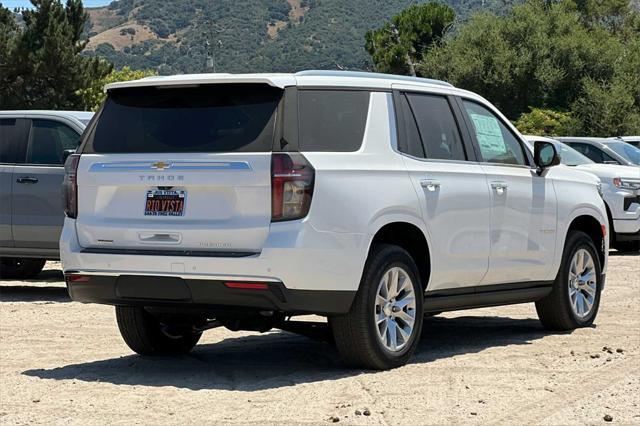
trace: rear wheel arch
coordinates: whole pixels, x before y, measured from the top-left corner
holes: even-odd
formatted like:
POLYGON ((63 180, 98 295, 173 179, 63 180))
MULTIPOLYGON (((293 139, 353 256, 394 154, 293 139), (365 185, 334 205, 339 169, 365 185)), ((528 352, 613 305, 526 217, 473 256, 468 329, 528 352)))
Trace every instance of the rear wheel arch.
POLYGON ((374 235, 369 245, 367 257, 371 254, 373 247, 377 244, 386 244, 399 246, 405 250, 410 254, 417 266, 420 276, 420 281, 423 291, 426 291, 431 269, 431 259, 429 245, 424 232, 416 225, 412 223, 400 221, 388 223, 379 228, 374 235))

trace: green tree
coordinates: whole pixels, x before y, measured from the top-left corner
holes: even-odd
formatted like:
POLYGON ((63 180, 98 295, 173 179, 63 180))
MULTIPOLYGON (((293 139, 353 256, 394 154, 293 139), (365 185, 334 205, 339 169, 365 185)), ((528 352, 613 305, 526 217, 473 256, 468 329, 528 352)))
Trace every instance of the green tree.
POLYGON ((494 103, 511 119, 516 119, 532 107, 570 112, 577 121, 576 129, 587 134, 612 134, 624 130, 637 132, 635 112, 639 108, 637 46, 640 35, 637 11, 617 0, 575 2, 571 0, 550 1, 542 0, 527 0, 524 4, 516 6, 504 16, 483 13, 475 14, 468 23, 460 27, 456 35, 430 51, 418 67, 422 75, 446 80, 460 87, 480 93, 494 103))
POLYGON ((153 70, 132 70, 126 66, 119 70, 114 70, 103 78, 94 81, 89 87, 79 90, 78 93, 82 100, 83 109, 88 110, 95 111, 100 108, 106 97, 104 90, 105 85, 113 82, 134 80, 155 75, 158 74, 153 70))
POLYGON ((578 125, 576 121, 569 112, 564 112, 547 109, 532 108, 531 112, 522 114, 514 124, 521 133, 542 136, 565 136, 573 134, 576 130, 578 125))
POLYGON ((598 80, 609 80, 613 73, 612 64, 623 53, 623 44, 603 27, 588 28, 583 24, 581 15, 570 0, 550 3, 540 0, 529 0, 525 4, 515 7, 504 17, 483 13, 474 15, 470 21, 460 29, 459 33, 440 48, 434 49, 420 66, 423 74, 447 80, 454 84, 479 93, 489 98, 512 120, 532 107, 567 110, 582 90, 582 80, 586 75, 598 80))
POLYGON ((110 72, 111 65, 96 58, 91 58, 80 55, 87 42, 80 38, 87 19, 81 0, 67 0, 64 6, 60 0, 31 0, 34 10, 23 10, 24 28, 14 31, 13 40, 6 56, 8 65, 3 72, 2 80, 5 84, 0 87, 0 108, 33 109, 79 109, 83 103, 77 91, 88 86, 95 80, 101 78, 110 72))
POLYGON ((449 6, 434 2, 413 5, 401 12, 380 28, 376 30, 370 30, 365 35, 365 48, 372 58, 376 71, 395 74, 401 74, 418 75, 415 65, 422 60, 423 56, 428 53, 429 49, 440 42, 455 19, 455 12, 449 6))
POLYGON ((10 57, 10 52, 13 52, 15 41, 15 34, 17 30, 17 26, 12 13, 0 3, 0 104, 2 103, 1 96, 5 96, 9 95, 8 87, 10 84, 9 77, 9 68, 11 64, 10 57))

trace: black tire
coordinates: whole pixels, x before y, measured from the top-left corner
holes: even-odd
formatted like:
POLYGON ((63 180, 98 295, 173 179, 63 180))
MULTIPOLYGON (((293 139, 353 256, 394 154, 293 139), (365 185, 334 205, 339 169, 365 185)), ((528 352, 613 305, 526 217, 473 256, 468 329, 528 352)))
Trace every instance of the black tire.
POLYGON ((544 298, 536 302, 536 308, 540 321, 546 329, 557 331, 569 331, 577 328, 590 326, 596 318, 600 302, 602 286, 602 268, 596 247, 592 239, 585 233, 578 231, 570 231, 566 239, 561 265, 557 276, 554 282, 552 292, 544 298), (588 251, 594 261, 595 271, 596 290, 592 308, 588 315, 583 318, 578 317, 573 311, 569 294, 569 273, 574 255, 580 248, 588 251))
POLYGON ((170 335, 165 332, 165 325, 159 321, 142 307, 122 306, 116 306, 116 316, 118 325, 121 335, 128 346, 135 352, 141 355, 153 356, 172 355, 181 355, 190 352, 197 343, 201 336, 201 333, 193 333, 185 332, 180 335, 170 335))
POLYGON ((365 265, 361 282, 353 304, 348 314, 340 316, 332 317, 330 321, 337 349, 348 364, 357 367, 384 370, 398 367, 407 363, 417 346, 421 332, 423 319, 422 288, 419 278, 419 273, 414 260, 407 251, 397 246, 384 244, 377 244, 373 246, 365 265), (378 335, 374 318, 376 294, 383 275, 392 267, 401 267, 412 281, 416 304, 415 320, 413 330, 403 349, 397 352, 391 352, 385 348, 378 335))
POLYGON ((0 278, 19 279, 26 279, 33 278, 41 272, 46 262, 46 259, 28 258, 2 257, 4 258, 0 258, 0 278))
POLYGON ((636 253, 640 252, 640 241, 625 241, 621 242, 616 242, 613 244, 613 248, 622 253, 636 253))

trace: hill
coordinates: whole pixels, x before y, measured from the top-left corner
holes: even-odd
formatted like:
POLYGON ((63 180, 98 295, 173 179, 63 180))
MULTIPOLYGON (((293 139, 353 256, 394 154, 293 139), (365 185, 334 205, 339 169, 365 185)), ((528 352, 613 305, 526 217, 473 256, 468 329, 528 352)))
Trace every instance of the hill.
MULTIPOLYGON (((153 68, 162 74, 197 72, 206 71, 207 41, 215 54, 217 72, 285 72, 314 68, 328 68, 365 69, 369 67, 369 59, 364 47, 364 34, 369 29, 379 27, 392 16, 414 2, 410 0, 145 0, 118 0, 105 7, 87 9, 90 15, 89 38, 86 54, 104 56, 118 67, 126 65, 136 68, 153 68)), ((448 0, 449 4, 457 11, 458 19, 465 20, 473 10, 503 11, 518 0, 448 0)))

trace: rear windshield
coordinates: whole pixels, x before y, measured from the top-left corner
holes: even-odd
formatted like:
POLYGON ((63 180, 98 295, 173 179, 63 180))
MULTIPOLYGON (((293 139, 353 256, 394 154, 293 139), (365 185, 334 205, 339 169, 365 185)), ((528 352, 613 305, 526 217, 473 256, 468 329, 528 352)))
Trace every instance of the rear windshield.
POLYGON ((118 89, 110 91, 94 130, 87 137, 82 152, 87 153, 237 152, 269 152, 272 148, 275 111, 283 90, 264 85, 254 84, 213 84, 193 87, 165 88, 153 87, 118 89))

